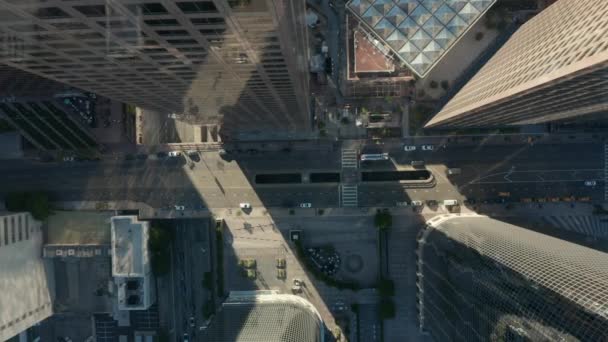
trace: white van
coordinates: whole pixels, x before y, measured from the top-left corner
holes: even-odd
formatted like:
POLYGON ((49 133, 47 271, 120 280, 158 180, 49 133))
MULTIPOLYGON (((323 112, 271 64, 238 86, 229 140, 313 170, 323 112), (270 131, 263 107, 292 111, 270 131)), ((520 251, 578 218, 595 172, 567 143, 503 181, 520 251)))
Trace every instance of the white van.
POLYGON ((444 200, 443 203, 445 206, 454 206, 458 205, 458 201, 456 200, 444 200))

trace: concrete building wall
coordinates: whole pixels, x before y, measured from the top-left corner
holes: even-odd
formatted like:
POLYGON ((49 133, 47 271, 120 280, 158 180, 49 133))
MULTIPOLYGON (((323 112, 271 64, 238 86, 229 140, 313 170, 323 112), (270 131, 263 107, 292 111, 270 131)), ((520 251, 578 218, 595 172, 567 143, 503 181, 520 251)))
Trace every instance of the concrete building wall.
POLYGON ((601 0, 559 0, 522 26, 471 80, 427 123, 426 127, 480 127, 544 123, 608 110, 608 98, 605 93, 608 85, 608 2, 601 0))
POLYGON ((120 101, 166 113, 179 113, 182 120, 194 125, 220 124, 229 138, 240 131, 275 131, 300 132, 309 130, 308 90, 308 74, 304 72, 307 60, 306 33, 304 22, 305 1, 271 0, 156 1, 144 0, 123 2, 102 0, 71 1, 21 2, 2 0, 0 4, 1 63, 120 101))
POLYGON ((14 214, 0 213, 0 340, 5 341, 52 315, 52 302, 54 295, 52 265, 41 258, 43 236, 40 223, 34 220, 29 213, 18 213, 14 214))

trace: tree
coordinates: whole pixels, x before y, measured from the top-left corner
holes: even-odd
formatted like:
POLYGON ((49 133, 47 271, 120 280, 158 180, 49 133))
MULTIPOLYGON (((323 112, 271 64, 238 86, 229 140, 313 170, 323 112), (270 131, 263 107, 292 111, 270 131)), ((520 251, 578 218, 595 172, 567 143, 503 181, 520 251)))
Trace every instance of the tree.
POLYGON ((350 121, 349 121, 348 117, 342 117, 341 119, 341 123, 345 125, 349 124, 350 121))
POLYGON ((390 299, 386 298, 387 299, 382 299, 379 304, 379 318, 383 320, 386 319, 390 319, 395 317, 395 306, 394 302, 390 299))
POLYGON ((161 223, 154 223, 150 229, 148 243, 149 249, 151 256, 151 267, 154 274, 160 276, 168 273, 170 269, 170 256, 169 251, 173 236, 170 229, 161 223))
POLYGON ((43 192, 13 192, 8 194, 5 200, 5 203, 7 210, 17 212, 22 211, 30 212, 34 218, 41 221, 46 219, 51 213, 49 200, 47 194, 43 192))
POLYGON ((392 226, 392 216, 388 210, 389 209, 385 209, 383 210, 379 210, 377 211, 374 219, 374 223, 377 228, 382 231, 387 230, 392 226))
POLYGON ((477 32, 475 35, 475 40, 478 41, 482 40, 484 36, 484 33, 482 32, 477 32))
POLYGON ((378 291, 381 297, 389 297, 394 295, 395 290, 394 286, 394 282, 390 279, 382 278, 379 279, 377 286, 378 291))
POLYGON ((445 90, 447 90, 449 87, 449 82, 446 80, 442 80, 440 84, 442 89, 445 90))

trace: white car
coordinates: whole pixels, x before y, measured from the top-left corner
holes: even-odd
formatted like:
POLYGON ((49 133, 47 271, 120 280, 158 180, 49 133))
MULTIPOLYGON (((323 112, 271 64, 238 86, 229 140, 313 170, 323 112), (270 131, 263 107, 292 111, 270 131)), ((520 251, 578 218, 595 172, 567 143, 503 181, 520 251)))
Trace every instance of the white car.
POLYGON ((588 180, 584 182, 585 186, 596 186, 597 184, 598 183, 594 180, 588 180))
POLYGON ((300 203, 300 207, 303 208, 311 208, 312 204, 311 206, 311 203, 300 203))
POLYGON ((415 200, 411 202, 412 206, 422 206, 423 204, 423 202, 418 200, 415 200))
POLYGON ((74 161, 74 156, 64 156, 63 159, 63 161, 70 162, 74 161))
POLYGON ((432 145, 422 145, 422 150, 425 151, 432 151, 434 150, 434 146, 432 145))
POLYGON ((168 156, 171 157, 177 157, 181 155, 182 154, 178 151, 170 151, 169 153, 168 151, 168 156))
POLYGON ((251 208, 251 204, 247 202, 243 202, 239 204, 239 207, 242 209, 249 209, 251 208))
POLYGON ((185 206, 181 205, 174 205, 175 210, 181 211, 185 210, 185 206))
POLYGON ((405 146, 404 147, 404 151, 408 152, 413 151, 415 151, 416 150, 416 146, 411 145, 407 145, 405 146))
POLYGON ((406 207, 408 206, 408 202, 406 201, 402 202, 396 202, 396 206, 401 207, 406 207))

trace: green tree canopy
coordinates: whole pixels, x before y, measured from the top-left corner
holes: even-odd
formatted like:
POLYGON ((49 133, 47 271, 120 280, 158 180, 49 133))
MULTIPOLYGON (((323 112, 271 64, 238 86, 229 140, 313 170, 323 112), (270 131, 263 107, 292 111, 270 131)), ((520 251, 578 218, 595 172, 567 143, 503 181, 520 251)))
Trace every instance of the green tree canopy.
POLYGON ((374 223, 376 227, 380 230, 388 230, 392 225, 392 216, 388 210, 384 209, 385 210, 379 210, 377 211, 374 219, 374 223))
POLYGON ((5 203, 7 210, 15 212, 23 211, 30 212, 34 218, 41 221, 46 219, 51 214, 49 198, 47 194, 43 192, 13 192, 8 194, 5 200, 5 203))

